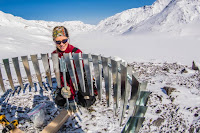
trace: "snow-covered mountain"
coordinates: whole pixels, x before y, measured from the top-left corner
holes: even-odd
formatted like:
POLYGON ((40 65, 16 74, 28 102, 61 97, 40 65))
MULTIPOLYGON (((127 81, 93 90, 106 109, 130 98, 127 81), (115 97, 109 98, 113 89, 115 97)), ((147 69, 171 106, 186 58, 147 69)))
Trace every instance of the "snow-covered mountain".
MULTIPOLYGON (((17 17, 0 11, 0 54, 0 59, 5 58, 16 56, 20 56, 28 54, 35 54, 39 53, 52 52, 55 48, 55 46, 52 40, 52 30, 55 26, 59 25, 63 25, 64 26, 68 29, 70 37, 80 33, 89 31, 93 29, 94 25, 84 24, 83 22, 79 21, 54 22, 41 21, 31 20, 26 20, 20 17, 17 17), (28 45, 30 50, 26 50, 28 45)), ((70 41, 72 40, 73 41, 71 38, 70 41)))
POLYGON ((150 18, 156 14, 157 14, 160 12, 169 4, 170 0, 157 0, 154 4, 150 6, 146 6, 138 8, 129 9, 110 17, 106 19, 101 21, 97 26, 97 30, 99 30, 109 32, 115 32, 122 33, 129 29, 130 26, 135 25, 150 18))
POLYGON ((132 31, 134 32, 145 31, 169 31, 173 29, 174 28, 179 27, 180 24, 186 24, 199 20, 200 16, 200 1, 198 0, 157 0, 153 5, 130 9, 117 14, 106 19, 102 21, 97 25, 96 29, 99 30, 107 32, 112 32, 120 34, 125 33, 132 31))
POLYGON ((131 26, 129 30, 130 31, 136 32, 141 31, 168 31, 173 31, 178 32, 180 33, 182 29, 189 24, 194 23, 199 23, 200 21, 200 1, 198 0, 172 0, 162 11, 149 19, 140 23, 136 25, 131 26))
POLYGON ((63 25, 68 28, 70 32, 76 33, 88 31, 93 31, 93 30, 119 34, 127 33, 131 32, 152 31, 170 31, 179 32, 186 26, 183 24, 189 24, 195 22, 199 22, 200 18, 200 0, 156 0, 153 4, 149 6, 145 6, 138 8, 129 9, 115 15, 107 18, 103 20, 97 25, 84 24, 83 22, 79 21, 54 22, 41 21, 31 20, 26 20, 22 18, 14 16, 13 15, 4 13, 0 11, 0 26, 19 27, 24 28, 28 30, 34 29, 43 29, 47 32, 51 31, 54 26, 59 25, 63 25))
POLYGON ((51 22, 46 21, 28 20, 22 19, 24 18, 14 16, 10 14, 5 13, 1 11, 0 12, 0 26, 7 27, 20 27, 26 29, 36 29, 34 28, 41 29, 45 29, 51 31, 53 27, 57 26, 58 25, 62 25, 66 27, 70 31, 76 32, 87 31, 91 30, 94 26, 95 25, 85 24, 80 21, 71 21, 61 22, 57 22, 49 21, 51 22))

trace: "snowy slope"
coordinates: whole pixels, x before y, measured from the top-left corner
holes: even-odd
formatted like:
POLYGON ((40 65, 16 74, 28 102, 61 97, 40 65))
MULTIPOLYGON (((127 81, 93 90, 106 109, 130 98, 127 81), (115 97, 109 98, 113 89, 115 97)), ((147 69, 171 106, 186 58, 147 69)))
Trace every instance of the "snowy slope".
POLYGON ((20 17, 12 16, 14 15, 3 13, 5 12, 0 11, 0 26, 7 27, 11 27, 16 28, 14 27, 19 27, 23 29, 32 30, 30 29, 34 30, 39 28, 39 29, 51 31, 53 27, 57 26, 58 25, 62 25, 66 27, 70 32, 78 32, 87 31, 91 30, 94 26, 95 25, 84 24, 83 22, 79 21, 72 21, 60 22, 56 22, 50 21, 52 22, 42 21, 30 20, 26 20, 20 17))
POLYGON ((157 0, 153 5, 149 6, 145 6, 143 7, 130 9, 117 14, 108 18, 104 20, 103 20, 98 24, 96 29, 99 30, 107 32, 122 33, 129 29, 132 25, 135 25, 143 21, 147 20, 158 13, 159 13, 167 6, 170 1, 171 0, 157 0))
MULTIPOLYGON (((152 92, 152 93, 147 104, 148 108, 145 116, 145 120, 140 130, 140 133, 181 132, 198 133, 200 129, 199 125, 200 121, 200 98, 199 81, 200 79, 199 72, 191 69, 191 67, 174 63, 170 63, 134 62, 128 65, 133 66, 134 72, 138 72, 140 82, 147 81, 148 83, 147 90, 152 92), (166 86, 176 88, 171 94, 167 95, 163 88, 166 86), (181 71, 186 68, 186 73, 181 71)), ((57 115, 58 115, 61 109, 56 106, 53 100, 52 90, 48 86, 47 82, 45 80, 45 74, 42 72, 42 76, 44 84, 43 91, 39 90, 39 84, 34 84, 37 86, 30 88, 26 77, 22 78, 25 83, 25 89, 18 92, 13 93, 9 89, 0 99, 0 112, 6 114, 7 119, 11 120, 18 119, 19 121, 19 128, 28 133, 34 133, 39 132, 57 115), (45 103, 45 121, 42 127, 35 127, 33 122, 27 114, 32 108, 41 103, 45 103)), ((80 107, 81 113, 79 112, 69 118, 69 119, 59 131, 59 133, 68 132, 106 132, 120 133, 123 127, 119 125, 118 117, 113 115, 113 104, 107 109, 106 103, 104 83, 103 84, 103 97, 102 101, 97 101, 94 105, 89 108, 80 107)), ((33 75, 33 81, 37 83, 36 75, 33 75)), ((7 89, 9 87, 7 79, 5 82, 7 89)), ((17 85, 17 79, 14 79, 15 85, 17 85)), ((0 131, 2 130, 2 126, 0 126, 0 131)), ((127 119, 122 123, 124 124, 127 119)))
POLYGON ((163 31, 167 32, 171 31, 179 33, 181 33, 181 32, 188 24, 195 23, 199 24, 200 22, 200 1, 198 0, 172 0, 161 12, 150 18, 149 19, 131 27, 130 28, 127 32, 132 31, 132 32, 151 31, 163 31))
POLYGON ((184 29, 185 25, 181 26, 179 25, 183 24, 186 24, 194 22, 199 22, 200 18, 200 1, 198 0, 157 0, 153 5, 130 9, 117 14, 106 19, 101 21, 97 26, 96 29, 99 30, 106 32, 111 32, 115 34, 120 34, 132 32, 161 31, 169 32, 170 31, 176 33, 180 33, 182 29, 184 29))

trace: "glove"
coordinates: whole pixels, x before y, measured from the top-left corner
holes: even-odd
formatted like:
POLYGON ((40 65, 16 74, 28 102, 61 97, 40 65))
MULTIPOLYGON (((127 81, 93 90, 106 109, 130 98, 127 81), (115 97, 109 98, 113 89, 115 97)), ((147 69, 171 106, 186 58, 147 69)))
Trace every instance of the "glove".
POLYGON ((61 90, 61 95, 65 98, 70 98, 71 97, 71 93, 70 88, 68 85, 66 89, 64 86, 61 90))

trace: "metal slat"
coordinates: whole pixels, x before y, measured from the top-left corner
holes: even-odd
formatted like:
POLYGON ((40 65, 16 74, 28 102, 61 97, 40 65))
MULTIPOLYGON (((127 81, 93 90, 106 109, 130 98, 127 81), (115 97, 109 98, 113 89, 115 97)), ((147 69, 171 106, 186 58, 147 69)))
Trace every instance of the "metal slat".
POLYGON ((145 118, 143 117, 130 117, 128 121, 124 127, 122 133, 138 133, 139 130, 142 125, 143 122, 145 118))
POLYGON ((112 69, 111 62, 111 58, 112 57, 108 58, 108 67, 109 65, 108 70, 108 76, 109 76, 108 80, 109 90, 108 89, 109 95, 109 106, 111 104, 111 100, 112 96, 111 92, 112 90, 111 91, 112 85, 111 81, 112 83, 112 78, 111 80, 112 76, 112 69))
MULTIPOLYGON (((137 121, 137 125, 135 129, 135 133, 138 133, 140 128, 141 128, 143 121, 144 123, 145 117, 139 117, 139 120, 137 121)), ((136 118, 135 116, 134 118, 136 118)), ((131 126, 130 125, 130 127, 131 127, 131 126)), ((133 128, 132 127, 132 129, 133 129, 133 128)))
POLYGON ((5 88, 2 76, 1 68, 1 64, 0 66, 0 83, 2 91, 5 92, 5 88))
POLYGON ((121 114, 120 119, 120 125, 122 125, 122 120, 123 122, 125 112, 126 110, 127 104, 126 100, 127 100, 128 89, 127 84, 128 84, 127 75, 127 67, 123 66, 125 65, 120 64, 121 72, 121 95, 120 108, 121 106, 120 111, 121 112, 120 116, 121 114))
POLYGON ((148 98, 151 93, 152 92, 146 91, 141 91, 139 97, 139 101, 137 105, 144 106, 146 106, 148 99, 148 98))
POLYGON ((106 96, 107 106, 109 107, 111 103, 111 68, 108 67, 109 61, 110 63, 110 57, 109 59, 105 57, 102 57, 102 61, 103 71, 105 84, 106 96))
POLYGON ((117 96, 118 90, 117 86, 118 82, 118 71, 117 62, 111 59, 112 71, 113 86, 113 94, 114 92, 113 96, 114 102, 113 101, 114 114, 116 115, 117 110, 118 106, 117 96))
POLYGON ((129 112, 128 116, 132 116, 133 114, 134 108, 136 104, 136 101, 138 97, 140 91, 139 84, 140 84, 137 79, 136 79, 134 75, 132 75, 132 82, 131 93, 131 97, 129 103, 130 103, 129 106, 129 112))
POLYGON ((37 78, 39 82, 40 87, 43 87, 41 74, 40 71, 38 60, 37 55, 31 55, 31 58, 33 65, 37 78))
MULTIPOLYGON (((130 127, 131 120, 132 122, 133 117, 129 117, 129 118, 127 122, 123 128, 121 132, 122 133, 129 133, 127 132, 129 125, 130 127)), ((133 131, 133 133, 134 133, 134 132, 133 131)))
POLYGON ((83 55, 83 59, 85 71, 86 76, 88 85, 88 90, 89 88, 88 92, 89 91, 91 96, 94 96, 93 83, 93 81, 91 69, 91 63, 89 61, 89 56, 92 57, 88 54, 83 54, 82 57, 83 55))
POLYGON ((118 70, 118 79, 117 83, 118 81, 117 85, 118 91, 117 95, 118 107, 120 106, 121 92, 121 66, 120 68, 121 61, 119 61, 117 62, 118 70))
POLYGON ((146 91, 147 83, 149 82, 146 81, 140 84, 140 91, 146 91))
POLYGON ((17 76, 21 89, 24 89, 24 87, 21 74, 20 70, 18 57, 14 57, 16 58, 12 58, 13 63, 17 76))
POLYGON ((46 73, 47 79, 48 77, 48 82, 51 88, 52 86, 51 73, 48 59, 48 55, 46 54, 41 54, 42 61, 43 63, 44 69, 46 73))
POLYGON ((89 67, 89 71, 91 75, 91 95, 94 96, 94 88, 93 84, 94 82, 93 77, 94 79, 92 72, 93 67, 92 58, 91 54, 88 54, 89 67))
POLYGON ((79 81, 82 92, 86 92, 85 85, 84 75, 83 70, 83 65, 81 59, 80 61, 81 55, 81 53, 73 53, 72 56, 73 54, 73 58, 75 63, 76 69, 78 76, 79 81))
POLYGON ((101 101, 102 95, 102 66, 101 55, 97 56, 98 55, 92 55, 92 59, 94 68, 94 72, 96 81, 97 88, 99 101, 100 99, 101 101))
POLYGON ((21 56, 22 62, 24 66, 26 74, 27 74, 27 77, 31 87, 32 89, 34 86, 32 80, 30 69, 28 61, 28 57, 26 56, 21 56))
POLYGON ((73 59, 71 55, 71 53, 64 53, 63 55, 67 66, 68 70, 69 73, 74 86, 75 90, 78 91, 78 87, 75 71, 74 66, 73 59))
MULTIPOLYGON (((63 74, 64 86, 66 90, 68 89, 67 86, 66 71, 67 73, 66 63, 63 57, 63 55, 60 60, 60 70, 63 74)), ((68 109, 69 107, 69 103, 68 98, 64 98, 66 99, 66 107, 64 108, 68 109)))
POLYGON ((127 107, 126 106, 128 105, 128 101, 130 97, 131 87, 132 82, 131 78, 132 74, 132 68, 133 67, 129 66, 127 68, 127 85, 126 89, 125 98, 124 105, 125 103, 124 108, 124 110, 125 112, 127 107))
POLYGON ((111 59, 112 69, 112 74, 113 84, 113 88, 114 96, 113 94, 114 98, 114 105, 113 103, 114 107, 115 115, 117 115, 117 113, 116 113, 119 106, 119 92, 120 86, 119 86, 120 84, 119 79, 120 81, 119 75, 120 77, 120 74, 118 70, 120 66, 120 62, 118 62, 114 60, 111 59))
POLYGON ((57 53, 52 53, 51 55, 52 59, 54 72, 56 77, 57 85, 58 88, 61 88, 61 83, 60 76, 59 63, 59 58, 57 53))
POLYGON ((140 89, 138 96, 137 94, 138 97, 136 101, 136 105, 140 105, 140 102, 142 97, 141 96, 141 92, 143 91, 147 92, 145 91, 147 86, 147 82, 143 82, 139 84, 139 91, 140 89))
POLYGON ((142 106, 136 105, 135 108, 135 110, 133 114, 134 117, 144 117, 145 114, 147 109, 147 106, 142 106))
POLYGON ((9 63, 9 59, 3 59, 3 61, 6 72, 10 85, 13 90, 15 90, 12 77, 9 63))

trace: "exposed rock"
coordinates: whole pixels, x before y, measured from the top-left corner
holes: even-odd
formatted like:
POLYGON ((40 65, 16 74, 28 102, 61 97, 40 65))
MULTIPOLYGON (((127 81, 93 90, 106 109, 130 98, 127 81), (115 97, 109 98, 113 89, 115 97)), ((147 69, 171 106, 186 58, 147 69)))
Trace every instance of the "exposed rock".
POLYGON ((194 127, 192 125, 189 130, 189 133, 194 133, 194 127))
POLYGON ((166 67, 161 70, 165 71, 169 72, 169 68, 166 67))
POLYGON ((158 95, 157 96, 162 103, 162 97, 158 95))
POLYGON ((170 87, 163 87, 163 88, 166 92, 168 96, 174 91, 177 89, 170 87))
POLYGON ((195 118, 196 117, 200 116, 198 114, 194 114, 195 118))
POLYGON ((171 96, 169 98, 171 101, 172 103, 175 99, 175 98, 171 96))
POLYGON ((164 121, 164 119, 162 118, 158 118, 158 119, 153 121, 153 125, 159 127, 164 121))
POLYGON ((194 61, 192 63, 192 69, 195 70, 199 70, 199 69, 196 65, 194 61))
POLYGON ((188 72, 185 68, 181 70, 181 74, 184 73, 188 73, 188 72))
POLYGON ((156 113, 161 113, 163 111, 159 110, 156 110, 156 113))

